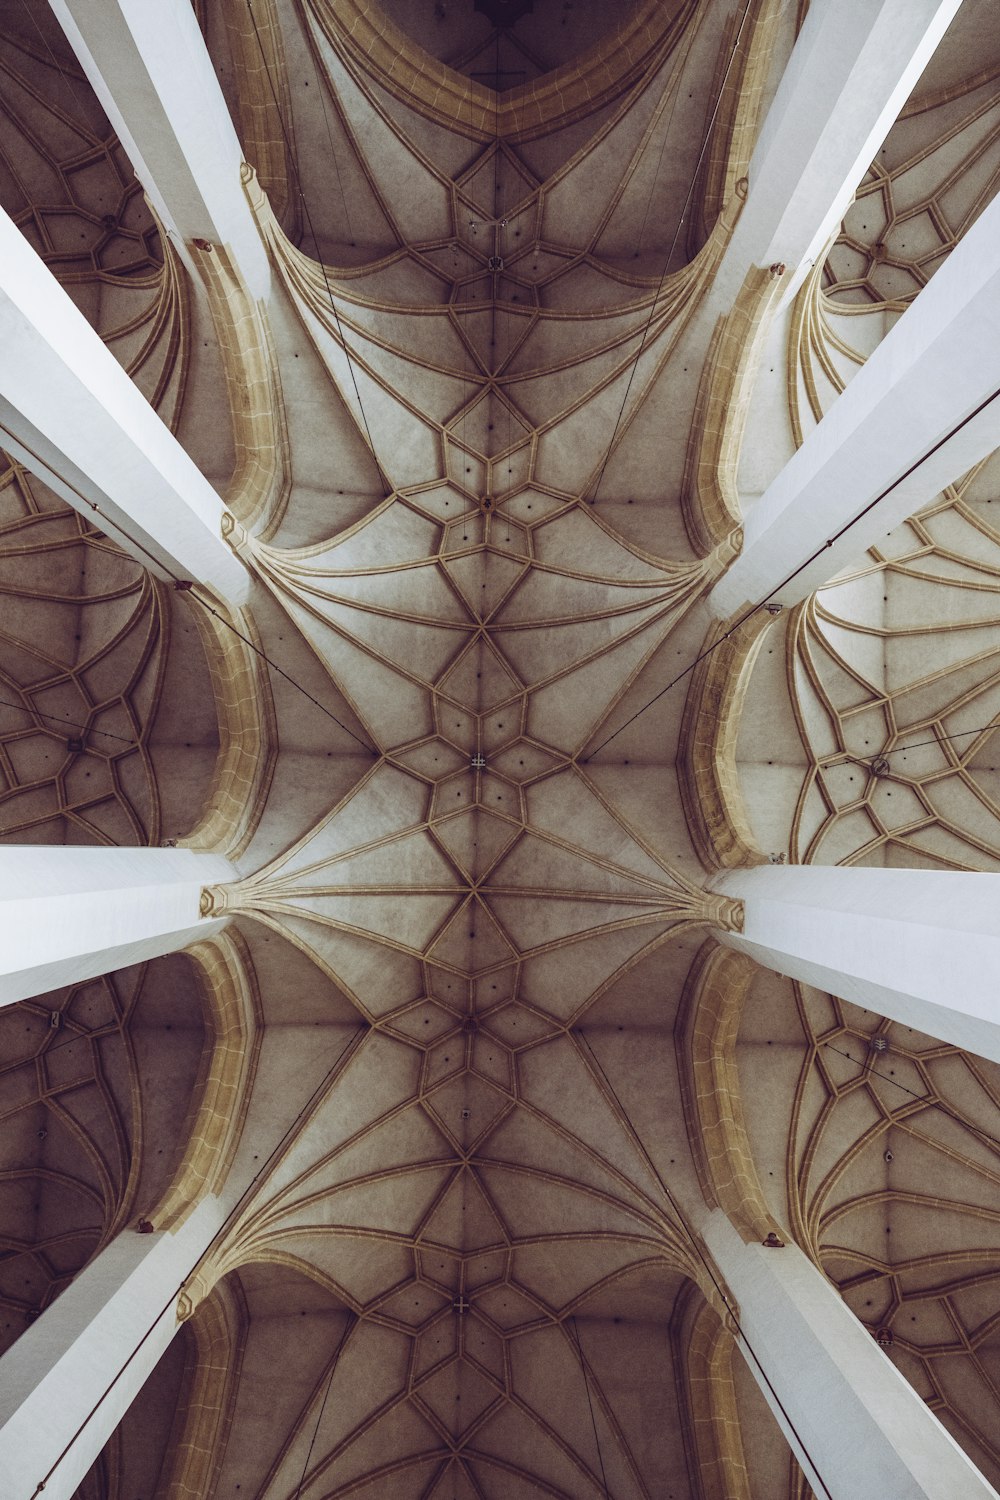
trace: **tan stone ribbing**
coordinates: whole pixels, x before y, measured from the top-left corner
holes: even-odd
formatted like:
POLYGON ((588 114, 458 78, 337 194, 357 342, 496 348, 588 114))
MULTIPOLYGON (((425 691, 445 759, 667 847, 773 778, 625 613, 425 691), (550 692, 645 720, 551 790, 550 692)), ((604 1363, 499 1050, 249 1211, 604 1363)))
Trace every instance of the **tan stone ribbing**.
POLYGON ((699 950, 685 983, 675 1031, 683 1110, 702 1191, 708 1206, 722 1208, 746 1241, 763 1240, 777 1225, 766 1205, 753 1160, 744 1118, 736 1059, 736 1044, 743 1005, 757 969, 751 958, 709 941, 699 950))
POLYGON ((249 612, 242 608, 229 609, 219 600, 214 607, 234 628, 209 613, 196 602, 188 605, 203 642, 211 677, 219 729, 220 744, 203 818, 183 841, 185 847, 221 852, 234 859, 246 848, 261 816, 272 778, 277 745, 274 707, 266 666, 248 642, 259 645, 259 636, 249 612))
POLYGON ((732 1371, 734 1340, 714 1307, 702 1297, 692 1283, 682 1292, 671 1326, 671 1341, 673 1346, 684 1421, 684 1434, 696 1480, 699 1500, 751 1500, 751 1491, 741 1436, 741 1426, 732 1371))
MULTIPOLYGON (((226 505, 244 527, 254 526, 267 535, 278 526, 287 503, 291 480, 287 427, 281 384, 265 309, 252 298, 225 247, 216 246, 208 250, 193 247, 190 252, 205 287, 225 373, 233 430, 236 464, 226 491, 226 505)), ((243 177, 252 196, 261 194, 253 169, 244 164, 243 177)))
POLYGON ((200 975, 205 1011, 205 1036, 200 1071, 183 1137, 187 1142, 182 1160, 169 1189, 151 1216, 157 1229, 175 1228, 205 1195, 218 1191, 224 1182, 243 1128, 260 1047, 260 1004, 255 974, 246 943, 232 928, 187 950, 200 975))
POLYGON ((702 650, 718 645, 699 663, 691 678, 682 718, 677 769, 679 789, 690 836, 707 870, 747 868, 764 861, 749 824, 739 779, 737 750, 742 711, 751 673, 772 618, 761 609, 726 638, 727 624, 720 623, 711 628, 702 650))
POLYGON ((688 535, 695 550, 705 557, 730 537, 742 522, 737 480, 739 460, 755 377, 758 371, 760 350, 782 282, 766 268, 751 267, 730 312, 721 317, 714 331, 701 378, 691 425, 681 493, 682 511, 688 535))
POLYGON ((311 0, 308 9, 330 43, 355 71, 360 69, 390 93, 434 122, 481 140, 498 136, 510 141, 527 140, 590 115, 644 77, 650 76, 677 44, 699 7, 696 0, 645 0, 635 13, 621 22, 616 33, 563 66, 501 95, 439 62, 399 29, 374 0, 311 0))
POLYGON ((248 1316, 237 1281, 232 1279, 219 1283, 187 1322, 184 1336, 188 1340, 182 1391, 167 1448, 170 1460, 163 1470, 153 1500, 204 1500, 213 1493, 224 1456, 233 1417, 248 1321, 248 1316))
POLYGON ((246 158, 255 169, 277 217, 290 237, 297 240, 301 227, 301 202, 296 185, 294 119, 289 93, 284 48, 274 0, 255 0, 252 13, 245 0, 221 0, 221 8, 238 88, 235 109, 237 132, 246 158))
POLYGON ((739 47, 734 50, 743 12, 737 9, 725 24, 710 98, 720 101, 699 183, 700 212, 692 218, 692 226, 705 238, 736 190, 736 184, 746 176, 759 131, 764 105, 770 94, 769 83, 779 22, 788 0, 753 0, 739 47))

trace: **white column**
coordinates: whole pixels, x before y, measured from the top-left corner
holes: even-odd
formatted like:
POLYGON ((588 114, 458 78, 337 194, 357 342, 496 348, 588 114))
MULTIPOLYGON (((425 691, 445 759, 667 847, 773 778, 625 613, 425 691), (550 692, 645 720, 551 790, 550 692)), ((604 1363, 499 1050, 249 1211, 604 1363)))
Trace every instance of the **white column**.
POLYGON ((966 872, 807 866, 766 866, 715 877, 713 888, 745 902, 744 932, 719 934, 721 940, 772 969, 981 1056, 1000 1062, 1000 875, 966 872))
POLYGON ((185 849, 171 849, 0 845, 0 1005, 8 1004, 174 951, 220 930, 223 922, 199 918, 199 904, 203 886, 237 879, 235 869, 221 856, 185 849))
POLYGON ((748 197, 719 274, 731 301, 752 264, 765 267, 777 262, 788 266, 781 299, 789 300, 842 221, 857 188, 959 6, 958 0, 813 0, 756 143, 748 172, 748 197))
POLYGON ((49 0, 53 10, 159 216, 179 248, 196 237, 227 248, 253 297, 264 297, 270 284, 269 262, 241 184, 242 151, 190 0, 49 0))
POLYGON ((1000 445, 1000 197, 985 210, 754 506, 747 520, 743 552, 714 588, 709 603, 717 617, 726 618, 742 605, 771 597, 786 605, 795 604, 833 577, 1000 445), (782 582, 818 550, 821 554, 788 584, 782 582), (868 513, 830 546, 829 541, 871 505, 868 513))
POLYGON ((162 579, 172 576, 207 584, 232 603, 241 602, 249 591, 249 574, 222 537, 223 505, 217 494, 11 220, 0 210, 0 444, 162 579))
POLYGON ((0 1493, 9 1500, 70 1500, 178 1329, 176 1306, 179 1289, 212 1241, 224 1218, 217 1199, 204 1199, 176 1232, 138 1233, 129 1228, 105 1248, 0 1360, 0 1493))
POLYGON ((794 1244, 776 1248, 744 1243, 721 1211, 714 1212, 703 1228, 706 1243, 739 1307, 742 1352, 819 1500, 995 1500, 997 1494, 843 1301, 833 1285, 794 1244))

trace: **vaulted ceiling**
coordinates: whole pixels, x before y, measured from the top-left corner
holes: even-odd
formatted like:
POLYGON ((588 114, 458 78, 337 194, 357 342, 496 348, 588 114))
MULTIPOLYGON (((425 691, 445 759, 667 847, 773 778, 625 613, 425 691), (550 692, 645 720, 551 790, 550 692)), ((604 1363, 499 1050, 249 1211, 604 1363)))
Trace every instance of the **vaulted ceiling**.
MULTIPOLYGON (((704 890, 718 827, 701 789, 718 778, 730 847, 814 861, 998 868, 992 617, 1000 566, 992 463, 945 495, 829 589, 713 658, 713 670, 658 696, 706 641, 705 591, 733 553, 691 527, 690 474, 711 325, 704 310, 760 118, 794 39, 797 8, 758 0, 740 8, 710 0, 602 6, 585 1, 197 0, 196 9, 243 145, 275 283, 264 336, 249 334, 209 263, 190 279, 160 232, 84 78, 41 0, 4 5, 0 199, 241 520, 240 550, 255 579, 248 625, 281 672, 253 675, 186 596, 165 590, 10 460, 1 481, 0 824, 7 842, 152 844, 225 827, 241 880, 212 894, 232 922, 226 960, 253 998, 264 1038, 251 1063, 244 1140, 254 1179, 202 1273, 203 1299, 79 1493, 88 1500, 191 1495, 429 1500, 767 1500, 808 1490, 716 1314, 718 1294, 693 1230, 704 1205, 682 1060, 691 1008, 731 911, 704 890), (236 814, 216 818, 222 763, 242 734, 254 771, 236 814), (743 717, 707 766, 698 717, 724 687, 743 717)), ((827 1272, 996 1483, 997 1069, 815 992, 738 965, 725 978, 745 1017, 734 1055, 765 1206, 827 1272)), ((165 959, 5 1011, 2 1307, 8 1343, 125 1222, 155 1209, 177 1169, 219 1030, 210 962, 196 955, 165 959)), ((765 347, 743 447, 740 489, 758 495, 992 194, 1000 156, 988 3, 968 0, 860 190, 840 236, 765 347)))

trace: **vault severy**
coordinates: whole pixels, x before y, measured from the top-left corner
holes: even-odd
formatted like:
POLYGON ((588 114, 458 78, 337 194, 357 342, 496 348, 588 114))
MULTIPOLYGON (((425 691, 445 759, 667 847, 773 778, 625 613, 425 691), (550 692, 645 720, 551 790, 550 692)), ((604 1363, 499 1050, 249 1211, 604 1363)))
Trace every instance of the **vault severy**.
MULTIPOLYGON (((337 254, 338 232, 302 230, 305 248, 326 247, 325 275, 258 207, 291 314, 276 345, 283 376, 306 340, 343 403, 321 445, 329 477, 341 441, 370 442, 379 472, 356 526, 341 526, 332 493, 322 520, 297 493, 241 546, 258 579, 263 641, 275 654, 294 637, 297 666, 362 742, 301 774, 279 761, 264 818, 272 832, 241 856, 242 881, 215 892, 263 972, 267 942, 291 956, 267 969, 273 992, 323 986, 323 1003, 361 1021, 346 1064, 229 1235, 187 1329, 188 1345, 215 1371, 223 1348, 241 1380, 206 1392, 235 1424, 213 1485, 261 1483, 267 1496, 303 1493, 459 1496, 600 1494, 609 1462, 614 1494, 689 1493, 692 1396, 686 1350, 713 1295, 666 1193, 694 1180, 680 1130, 669 1033, 704 925, 735 916, 707 903, 687 835, 645 818, 628 734, 608 757, 594 748, 704 628, 696 599, 722 558, 700 559, 661 500, 679 477, 648 439, 694 392, 673 340, 710 280, 715 247, 684 235, 663 285, 649 271, 678 195, 665 189, 644 263, 642 203, 654 159, 678 121, 668 110, 671 71, 571 122, 555 117, 549 159, 537 116, 531 140, 496 143, 496 110, 475 141, 431 150, 434 122, 418 95, 403 101, 376 70, 360 71, 325 5, 282 10, 290 73, 320 59, 312 79, 339 101, 329 127, 366 232, 337 254), (623 198, 598 202, 591 194, 603 151, 627 157, 623 198), (275 1362, 294 1343, 301 1370, 268 1404, 275 1362), (636 1082, 654 1056, 662 1077, 648 1100, 636 1082), (510 212, 490 218, 490 188, 502 181, 510 212)), ((683 38, 698 110, 709 100, 719 14, 707 11, 683 38)), ((292 82, 298 155, 315 161, 328 149, 296 82, 292 82)), ((644 739, 646 772, 672 777, 676 719, 644 739)), ((802 1493, 771 1437, 754 1456, 783 1492, 802 1493)), ((794 1162, 792 1148, 754 1120, 758 1161, 794 1162)), ((277 727, 287 746, 305 709, 286 695, 277 727)))

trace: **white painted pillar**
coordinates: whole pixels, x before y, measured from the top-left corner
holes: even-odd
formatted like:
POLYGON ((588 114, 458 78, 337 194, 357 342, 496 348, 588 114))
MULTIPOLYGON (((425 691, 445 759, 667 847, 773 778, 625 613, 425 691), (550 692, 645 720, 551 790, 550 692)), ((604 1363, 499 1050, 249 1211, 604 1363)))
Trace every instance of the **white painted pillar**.
POLYGON ((765 866, 715 877, 712 888, 745 902, 744 932, 719 934, 721 940, 770 968, 981 1056, 1000 1062, 1000 874, 821 866, 765 866))
POLYGON ((833 1285, 794 1244, 773 1248, 745 1243, 718 1209, 702 1228, 706 1243, 739 1307, 742 1352, 819 1500, 989 1500, 996 1500, 996 1493, 846 1305, 833 1285))
POLYGON ((249 592, 249 574, 221 535, 224 507, 220 498, 11 220, 0 210, 0 444, 160 578, 178 577, 208 585, 231 603, 241 602, 249 592))
POLYGON ((270 284, 269 262, 241 183, 242 150, 190 0, 49 0, 53 10, 163 224, 183 255, 185 242, 198 238, 226 247, 254 298, 265 296, 270 284))
POLYGON ((176 1231, 141 1234, 130 1228, 106 1247, 0 1360, 0 1494, 10 1500, 70 1500, 170 1342, 178 1326, 176 1308, 179 1291, 220 1228, 224 1215, 217 1198, 205 1198, 176 1231))
POLYGON ((8 1004, 174 951, 219 931, 223 922, 198 916, 202 887, 237 879, 235 870, 222 856, 186 849, 173 849, 0 845, 0 1005, 8 1004))
POLYGON ((959 6, 961 0, 813 0, 757 140, 748 172, 748 197, 716 281, 732 301, 751 266, 787 265, 781 300, 789 300, 841 222, 860 183, 959 6))
POLYGON ((787 605, 795 604, 857 560, 873 545, 1000 446, 1000 197, 982 214, 761 497, 746 520, 743 552, 716 585, 708 601, 715 616, 725 619, 746 603, 770 598, 787 605), (870 506, 874 507, 831 546, 826 544, 870 506), (821 554, 786 585, 783 581, 817 551, 821 554))

